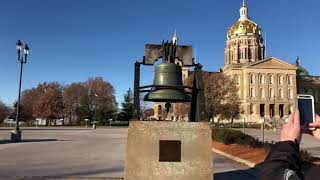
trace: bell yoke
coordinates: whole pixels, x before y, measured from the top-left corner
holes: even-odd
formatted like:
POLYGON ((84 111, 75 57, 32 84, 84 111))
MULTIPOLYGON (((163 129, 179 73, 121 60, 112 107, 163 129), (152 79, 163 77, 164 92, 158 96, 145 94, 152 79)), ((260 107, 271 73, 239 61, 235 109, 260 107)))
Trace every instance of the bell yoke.
POLYGON ((176 103, 191 102, 190 121, 200 121, 204 119, 204 113, 199 112, 204 109, 204 101, 201 65, 195 63, 192 57, 192 46, 177 45, 177 41, 165 42, 163 41, 161 45, 153 44, 145 44, 145 55, 142 62, 137 61, 135 64, 134 103, 134 118, 138 120, 140 109, 140 93, 147 93, 144 97, 143 101, 160 102, 165 103, 166 110, 169 111, 172 103, 176 103), (161 58, 162 59, 161 63, 155 66, 155 71, 153 84, 148 86, 140 86, 140 65, 154 65, 156 61, 161 58), (195 67, 193 82, 193 87, 184 87, 182 80, 182 67, 195 67), (192 93, 186 93, 185 88, 189 88, 192 93))

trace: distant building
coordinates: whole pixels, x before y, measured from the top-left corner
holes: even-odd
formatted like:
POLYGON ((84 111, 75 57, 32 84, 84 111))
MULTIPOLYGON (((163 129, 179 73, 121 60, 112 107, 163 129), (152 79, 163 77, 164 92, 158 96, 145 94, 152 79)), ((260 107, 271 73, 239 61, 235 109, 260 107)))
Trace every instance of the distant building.
POLYGON ((278 119, 289 115, 295 108, 295 98, 297 93, 296 88, 296 66, 274 57, 265 58, 265 47, 261 30, 259 26, 248 17, 248 9, 244 1, 240 9, 240 17, 236 23, 230 28, 228 29, 225 53, 225 64, 222 69, 223 73, 235 79, 238 89, 238 94, 240 98, 243 115, 248 121, 257 121, 261 117, 278 119))
MULTIPOLYGON (((257 122, 261 116, 267 119, 272 118, 276 120, 286 117, 296 109, 296 97, 298 93, 310 94, 314 96, 316 105, 317 112, 320 113, 320 76, 310 76, 305 69, 301 67, 301 60, 298 58, 295 66, 275 57, 266 57, 266 49, 262 34, 262 29, 253 21, 248 17, 248 9, 244 1, 239 9, 240 16, 236 23, 228 29, 227 34, 226 47, 224 51, 224 65, 221 69, 221 73, 223 73, 235 80, 238 88, 238 93, 241 104, 242 116, 248 121, 257 122)), ((167 116, 166 120, 188 120, 188 114, 176 116, 177 109, 174 107, 167 116)), ((154 103, 154 118, 161 119, 163 115, 164 104, 158 103, 154 103)), ((189 73, 189 68, 183 68, 183 81, 187 80, 189 73)), ((174 38, 178 39, 175 32, 174 38)))

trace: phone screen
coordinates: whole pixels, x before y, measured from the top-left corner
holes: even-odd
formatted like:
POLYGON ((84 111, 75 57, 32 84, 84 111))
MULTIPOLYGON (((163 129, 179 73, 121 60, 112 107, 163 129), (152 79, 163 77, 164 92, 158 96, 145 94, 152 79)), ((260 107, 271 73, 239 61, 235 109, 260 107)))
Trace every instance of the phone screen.
POLYGON ((301 126, 305 126, 313 122, 313 109, 312 100, 310 99, 298 99, 298 106, 300 114, 300 124, 301 126))

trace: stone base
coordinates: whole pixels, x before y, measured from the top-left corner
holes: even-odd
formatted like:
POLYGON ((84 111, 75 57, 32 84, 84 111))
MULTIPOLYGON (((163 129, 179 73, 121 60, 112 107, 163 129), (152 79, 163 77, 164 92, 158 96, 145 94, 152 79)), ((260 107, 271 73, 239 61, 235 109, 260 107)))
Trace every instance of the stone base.
POLYGON ((126 154, 125 171, 125 179, 128 180, 213 180, 213 159, 211 135, 212 135, 211 130, 207 122, 175 122, 153 121, 130 121, 128 132, 127 150, 126 154))
POLYGON ((12 130, 11 133, 11 142, 21 142, 21 130, 12 130))

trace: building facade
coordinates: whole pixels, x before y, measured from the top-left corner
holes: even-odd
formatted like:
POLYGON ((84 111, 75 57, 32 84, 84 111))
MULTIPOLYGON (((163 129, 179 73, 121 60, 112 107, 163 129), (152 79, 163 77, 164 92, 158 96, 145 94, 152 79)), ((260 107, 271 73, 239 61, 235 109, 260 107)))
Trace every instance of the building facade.
POLYGON ((227 35, 226 46, 224 53, 225 57, 225 63, 222 72, 235 80, 238 88, 238 93, 241 104, 242 116, 249 121, 256 121, 261 117, 278 119, 283 117, 287 117, 295 108, 295 99, 297 92, 296 73, 297 67, 277 58, 272 57, 268 58, 265 57, 265 46, 263 41, 262 30, 258 25, 249 18, 248 13, 248 9, 244 1, 240 9, 240 16, 236 23, 232 27, 228 29, 227 35))
MULTIPOLYGON (((315 110, 320 114, 320 76, 310 76, 306 74, 300 75, 299 70, 301 62, 295 65, 290 64, 278 58, 272 57, 266 57, 266 51, 262 34, 262 28, 248 17, 248 8, 243 0, 243 2, 239 10, 240 16, 236 23, 229 28, 227 32, 226 46, 224 50, 224 65, 221 69, 221 72, 235 80, 238 91, 238 95, 240 99, 242 116, 249 122, 258 122, 262 117, 268 120, 278 120, 282 118, 287 117, 296 109, 296 97, 298 93, 303 94, 310 94, 314 96, 315 102, 315 110)), ((177 104, 172 107, 170 113, 166 116, 166 120, 188 120, 188 111, 183 111, 181 116, 181 105, 177 104)), ((162 119, 164 115, 164 104, 154 103, 154 118, 158 119, 162 119)), ((190 73, 187 68, 183 68, 183 82, 187 79, 190 73)), ((173 40, 178 40, 175 33, 173 40)))
POLYGON ((297 79, 298 87, 298 93, 301 94, 306 94, 313 95, 314 98, 315 110, 317 114, 320 114, 320 76, 299 75, 298 75, 297 79))

